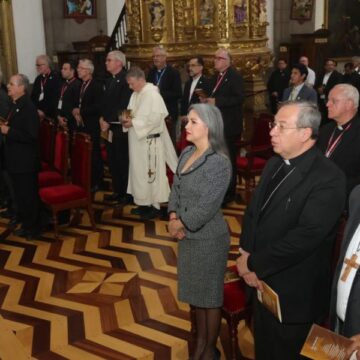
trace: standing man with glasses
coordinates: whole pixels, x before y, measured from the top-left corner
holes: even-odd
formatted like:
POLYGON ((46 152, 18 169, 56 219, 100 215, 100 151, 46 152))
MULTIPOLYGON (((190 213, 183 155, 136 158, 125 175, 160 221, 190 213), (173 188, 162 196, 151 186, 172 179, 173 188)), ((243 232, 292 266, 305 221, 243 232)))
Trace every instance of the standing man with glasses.
POLYGON ((331 160, 343 170, 347 178, 347 195, 349 195, 352 189, 360 183, 360 119, 358 115, 359 94, 357 89, 353 86, 349 84, 337 84, 329 93, 327 104, 329 118, 333 120, 321 128, 317 144, 320 150, 331 160))
POLYGON ((51 60, 49 56, 45 55, 39 55, 36 59, 36 69, 39 75, 36 78, 34 82, 31 95, 31 99, 38 111, 39 116, 41 121, 46 117, 55 118, 56 112, 58 95, 58 91, 60 84, 60 79, 58 73, 51 69, 51 60))
POLYGON ((214 66, 217 73, 210 79, 210 86, 211 92, 209 96, 206 100, 202 100, 209 104, 216 105, 221 111, 224 123, 224 132, 225 138, 229 151, 230 158, 232 165, 232 178, 226 195, 224 199, 224 203, 228 203, 235 200, 236 192, 236 155, 237 151, 236 142, 241 136, 243 125, 242 108, 244 100, 244 90, 243 79, 241 75, 235 68, 231 66, 231 56, 228 50, 224 48, 219 48, 216 52, 214 58, 214 66))
POLYGON ((161 46, 158 46, 153 48, 153 59, 154 67, 148 72, 147 81, 157 86, 164 101, 168 112, 167 120, 167 124, 169 128, 169 132, 174 145, 176 144, 177 130, 177 120, 179 112, 178 107, 178 102, 182 95, 181 81, 180 74, 175 68, 167 63, 167 54, 166 49, 161 46))
POLYGON ((316 105, 310 102, 286 102, 277 112, 270 134, 274 151, 277 155, 269 160, 263 172, 258 186, 244 216, 240 244, 240 256, 237 260, 237 268, 247 285, 254 308, 255 355, 257 360, 288 360, 303 359, 299 354, 312 323, 322 323, 327 316, 331 276, 330 267, 332 248, 336 233, 336 227, 345 203, 345 176, 339 168, 320 153, 315 144, 321 117, 316 105), (282 317, 282 323, 258 301, 257 291, 263 291, 263 281, 278 294, 282 317))
POLYGON ((93 78, 94 66, 92 61, 88 59, 83 59, 79 61, 77 70, 79 78, 82 82, 77 107, 73 109, 72 113, 77 123, 77 131, 84 132, 90 135, 92 142, 91 191, 95 192, 99 190, 102 184, 103 178, 103 165, 100 146, 100 126, 99 122, 101 113, 101 107, 103 96, 103 90, 101 84, 93 78))

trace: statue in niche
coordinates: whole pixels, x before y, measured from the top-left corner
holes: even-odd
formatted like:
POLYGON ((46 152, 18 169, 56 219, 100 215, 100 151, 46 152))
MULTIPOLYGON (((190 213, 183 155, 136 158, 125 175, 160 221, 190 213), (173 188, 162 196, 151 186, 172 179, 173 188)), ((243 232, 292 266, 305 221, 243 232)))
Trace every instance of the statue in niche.
POLYGON ((202 0, 200 4, 199 19, 200 17, 200 25, 208 25, 213 24, 214 14, 214 5, 212 0, 202 0))
POLYGON ((246 0, 238 0, 234 2, 234 20, 235 24, 240 24, 247 20, 247 7, 246 0))
POLYGON ((267 0, 261 0, 259 6, 259 23, 262 24, 267 22, 266 2, 266 1, 267 0))
POLYGON ((151 20, 151 26, 155 28, 163 28, 165 12, 165 8, 163 4, 158 0, 154 0, 156 1, 152 1, 149 5, 149 9, 151 20))

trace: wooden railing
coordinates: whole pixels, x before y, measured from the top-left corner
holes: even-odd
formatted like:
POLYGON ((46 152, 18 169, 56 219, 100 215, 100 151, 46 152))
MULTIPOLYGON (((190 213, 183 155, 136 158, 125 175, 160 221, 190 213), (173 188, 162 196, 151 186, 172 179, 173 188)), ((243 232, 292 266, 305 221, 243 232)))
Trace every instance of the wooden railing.
POLYGON ((106 52, 108 52, 113 50, 120 49, 121 50, 124 45, 125 44, 126 44, 128 40, 127 36, 126 23, 126 9, 125 4, 117 21, 111 36, 110 39, 106 52))

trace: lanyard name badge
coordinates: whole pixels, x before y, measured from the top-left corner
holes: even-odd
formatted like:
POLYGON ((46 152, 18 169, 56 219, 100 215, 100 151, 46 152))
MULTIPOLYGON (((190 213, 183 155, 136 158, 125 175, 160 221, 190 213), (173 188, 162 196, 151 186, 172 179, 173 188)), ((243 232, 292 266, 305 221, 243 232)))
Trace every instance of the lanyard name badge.
POLYGON ((80 109, 81 107, 82 101, 86 90, 89 85, 91 81, 91 79, 87 82, 83 82, 80 92, 79 107, 80 109))
POLYGON ((72 79, 68 82, 62 86, 60 94, 60 98, 58 102, 58 109, 61 110, 62 108, 63 101, 62 103, 63 96, 67 89, 70 85, 70 84, 76 79, 74 78, 72 79))
POLYGON ((44 88, 48 79, 48 75, 47 75, 44 77, 45 78, 40 80, 41 92, 39 96, 39 101, 43 101, 44 99, 44 88))
POLYGON ((212 98, 218 88, 222 82, 227 72, 227 70, 221 75, 219 75, 219 76, 215 85, 215 86, 212 91, 211 96, 212 98))
POLYGON ((156 74, 156 86, 159 86, 161 79, 166 69, 166 67, 159 73, 158 71, 156 74))
POLYGON ((330 158, 332 154, 340 142, 346 131, 349 130, 352 124, 350 123, 336 139, 334 141, 334 136, 336 128, 334 130, 329 140, 325 154, 326 158, 330 158))

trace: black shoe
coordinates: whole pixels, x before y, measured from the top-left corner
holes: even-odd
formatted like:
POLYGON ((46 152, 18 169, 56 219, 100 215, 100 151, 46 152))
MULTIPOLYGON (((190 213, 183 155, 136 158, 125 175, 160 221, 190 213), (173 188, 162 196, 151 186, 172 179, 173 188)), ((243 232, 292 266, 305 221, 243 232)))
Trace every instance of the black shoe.
POLYGON ((103 198, 104 201, 108 201, 113 202, 117 201, 121 198, 120 197, 118 193, 115 193, 111 194, 105 194, 103 198))
POLYGON ((117 200, 114 205, 115 206, 124 206, 132 203, 133 199, 131 195, 127 194, 123 196, 119 196, 117 200))
POLYGON ((12 216, 14 217, 11 217, 9 222, 8 225, 13 226, 14 226, 20 223, 21 222, 19 218, 16 216, 12 216))
POLYGON ((8 209, 5 210, 0 212, 0 217, 8 219, 10 219, 15 216, 14 212, 8 209))
POLYGON ((30 233, 29 231, 21 227, 21 228, 18 229, 13 232, 14 235, 20 237, 27 237, 30 233))
POLYGON ((150 207, 148 206, 138 206, 138 207, 131 209, 130 213, 134 215, 141 215, 146 212, 147 212, 150 207))
POLYGON ((148 208, 145 213, 141 214, 140 217, 143 220, 150 220, 156 218, 160 215, 160 210, 156 209, 156 208, 152 206, 148 208))

